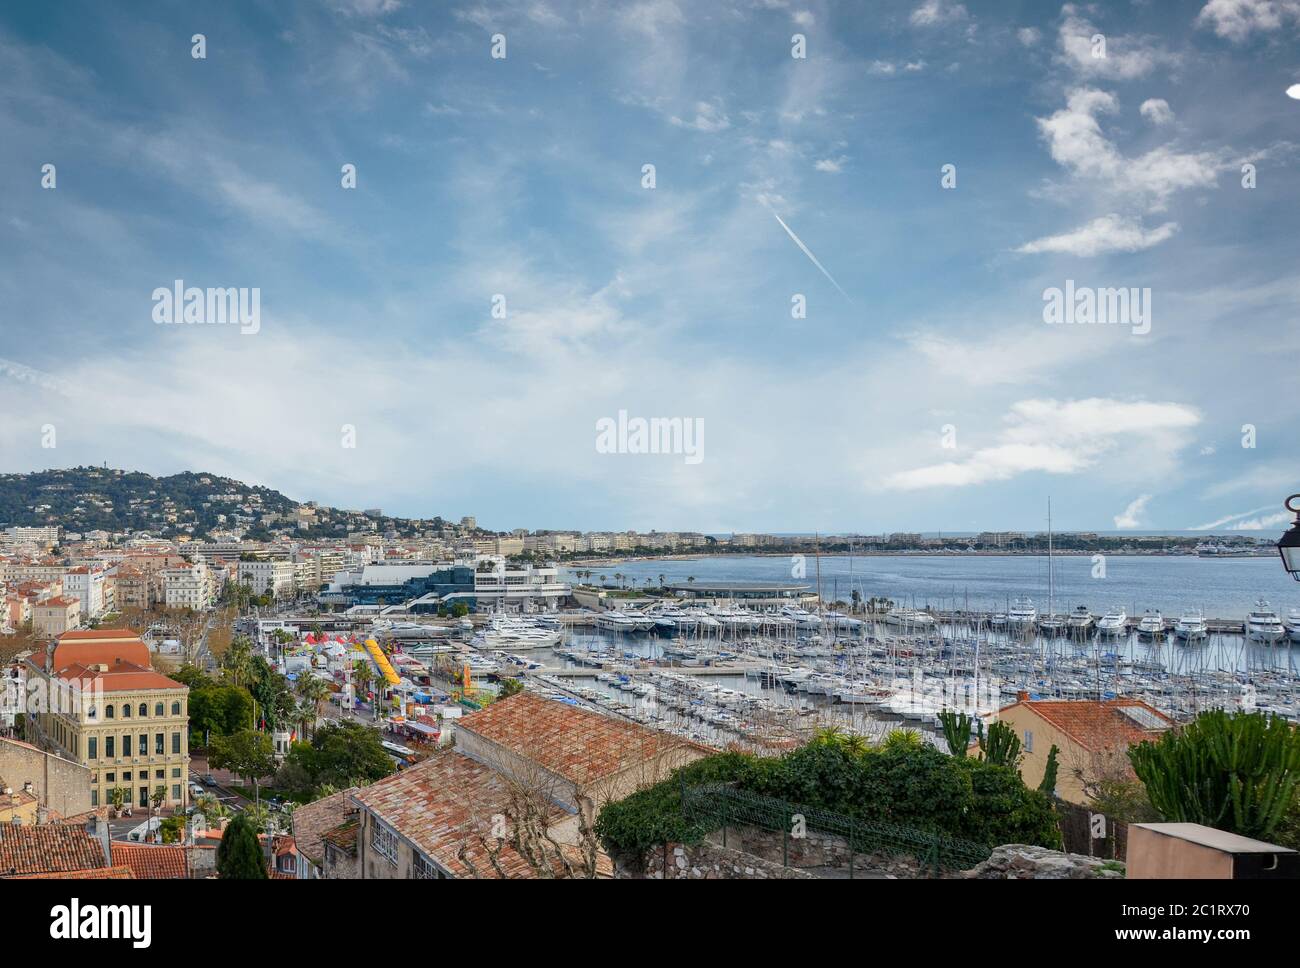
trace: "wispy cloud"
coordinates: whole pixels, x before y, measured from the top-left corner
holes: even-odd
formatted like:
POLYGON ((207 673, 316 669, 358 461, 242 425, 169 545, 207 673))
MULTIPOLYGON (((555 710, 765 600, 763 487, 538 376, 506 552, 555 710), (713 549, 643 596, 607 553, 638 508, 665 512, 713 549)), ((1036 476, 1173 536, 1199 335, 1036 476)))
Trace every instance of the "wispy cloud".
POLYGON ((1058 253, 1087 257, 1112 252, 1135 252, 1151 248, 1172 237, 1178 229, 1177 223, 1168 222, 1151 229, 1144 228, 1138 219, 1124 217, 1113 213, 1098 218, 1068 233, 1041 238, 1021 246, 1016 251, 1027 254, 1058 253))
POLYGON ((1152 498, 1151 494, 1143 494, 1131 501, 1121 513, 1114 516, 1113 522, 1116 529, 1132 529, 1140 526, 1147 507, 1152 498))

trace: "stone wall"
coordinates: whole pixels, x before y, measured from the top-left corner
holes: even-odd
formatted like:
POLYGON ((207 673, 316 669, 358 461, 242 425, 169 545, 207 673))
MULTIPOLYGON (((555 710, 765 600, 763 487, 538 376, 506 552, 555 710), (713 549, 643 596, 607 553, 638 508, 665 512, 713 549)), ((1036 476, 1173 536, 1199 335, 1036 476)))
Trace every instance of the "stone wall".
MULTIPOLYGON (((726 832, 726 846, 775 864, 787 863, 792 868, 848 872, 850 865, 850 853, 847 838, 810 830, 802 837, 787 836, 779 832, 753 827, 727 827, 726 832)), ((853 854, 852 863, 856 875, 912 879, 923 876, 919 864, 914 858, 903 855, 867 854, 858 852, 853 854)), ((717 844, 722 844, 723 832, 719 831, 707 838, 717 844)))
POLYGON ((33 793, 42 805, 65 817, 85 813, 91 809, 90 771, 87 767, 36 748, 26 743, 0 738, 0 782, 20 791, 29 781, 33 786, 33 793))
POLYGON ((624 877, 637 876, 648 879, 813 879, 815 875, 767 861, 739 851, 705 842, 697 845, 670 844, 647 851, 642 861, 643 873, 636 875, 620 870, 615 876, 624 877))

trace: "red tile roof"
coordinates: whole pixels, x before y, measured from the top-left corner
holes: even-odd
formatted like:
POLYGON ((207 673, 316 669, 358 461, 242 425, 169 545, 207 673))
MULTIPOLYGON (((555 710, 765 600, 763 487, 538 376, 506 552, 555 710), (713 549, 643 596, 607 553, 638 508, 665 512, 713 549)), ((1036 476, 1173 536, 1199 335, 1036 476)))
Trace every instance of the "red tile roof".
POLYGON ((113 864, 129 866, 135 879, 187 879, 189 875, 186 848, 180 845, 149 845, 112 842, 111 847, 113 864))
POLYGON ((1007 708, 1024 707, 1039 716, 1063 732, 1085 749, 1094 752, 1114 747, 1123 747, 1155 738, 1174 725, 1174 721, 1146 703, 1136 699, 1118 698, 1110 701, 1078 700, 1044 701, 1023 700, 1007 708), (1140 718, 1148 718, 1158 725, 1146 728, 1122 710, 1136 706, 1140 718))
POLYGON ((298 807, 293 812, 291 821, 293 834, 299 852, 318 866, 323 862, 323 837, 327 832, 336 828, 347 820, 349 814, 356 812, 351 797, 356 789, 348 789, 298 807))
POLYGON ((141 666, 131 662, 117 662, 110 665, 106 671, 90 668, 79 663, 69 665, 58 672, 59 677, 66 680, 80 680, 84 683, 94 681, 106 693, 147 689, 185 689, 184 685, 168 678, 146 666, 141 666))
POLYGON ((88 870, 107 866, 100 842, 80 827, 65 824, 33 825, 17 825, 3 822, 0 826, 0 877, 22 874, 41 874, 88 870))
MULTIPOLYGON (((490 836, 493 815, 505 814, 510 795, 505 781, 491 768, 449 749, 441 749, 418 764, 354 793, 355 800, 410 842, 459 878, 472 876, 468 867, 457 856, 462 846, 481 878, 497 878, 482 840, 490 836)), ((508 845, 499 852, 498 861, 508 878, 529 878, 535 873, 522 856, 508 845)), ((557 821, 567 815, 557 809, 554 816, 557 821)))
POLYGON ((480 736, 534 762, 579 786, 616 774, 649 761, 667 750, 685 745, 681 740, 636 724, 540 697, 525 691, 497 702, 458 721, 457 729, 480 736))
POLYGON ((132 869, 127 866, 115 866, 94 869, 60 872, 14 875, 8 879, 67 879, 86 880, 117 879, 121 880, 134 879, 132 869))

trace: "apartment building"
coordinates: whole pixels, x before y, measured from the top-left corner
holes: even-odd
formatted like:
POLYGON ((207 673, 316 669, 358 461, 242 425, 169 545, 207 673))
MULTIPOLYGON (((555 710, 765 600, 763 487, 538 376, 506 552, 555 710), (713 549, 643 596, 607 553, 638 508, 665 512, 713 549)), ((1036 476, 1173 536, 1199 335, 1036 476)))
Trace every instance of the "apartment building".
POLYGON ((63 586, 65 595, 78 598, 81 606, 81 617, 83 624, 99 617, 105 610, 105 571, 100 567, 83 565, 66 570, 63 575, 63 586))
POLYGON ((287 560, 238 561, 237 583, 250 586, 255 595, 265 595, 271 593, 276 597, 291 597, 295 591, 295 564, 287 560))
POLYGON ((215 597, 214 579, 206 564, 200 561, 185 566, 164 569, 162 573, 163 589, 163 603, 167 609, 190 609, 201 612, 210 608, 215 597))
POLYGON ((40 637, 55 637, 79 628, 82 611, 80 600, 60 595, 34 603, 31 610, 33 630, 40 637))
POLYGON ((63 754, 91 770, 91 806, 111 805, 114 789, 122 790, 123 801, 142 808, 150 808, 155 791, 161 789, 163 806, 183 809, 188 803, 188 688, 152 670, 149 648, 130 629, 84 630, 63 634, 44 651, 27 659, 27 677, 39 679, 44 695, 62 697, 62 702, 48 701, 46 710, 30 717, 37 745, 63 754))

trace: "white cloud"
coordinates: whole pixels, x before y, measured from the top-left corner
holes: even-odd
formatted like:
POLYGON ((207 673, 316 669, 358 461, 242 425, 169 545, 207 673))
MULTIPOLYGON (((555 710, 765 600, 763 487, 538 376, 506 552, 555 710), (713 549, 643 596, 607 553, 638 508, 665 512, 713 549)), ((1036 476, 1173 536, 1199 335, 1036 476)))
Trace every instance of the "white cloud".
POLYGON ((1187 444, 1187 431, 1201 422, 1198 412, 1186 406, 1172 403, 1131 402, 1100 398, 1078 400, 1030 399, 1014 403, 994 444, 974 450, 969 457, 891 474, 885 478, 884 489, 906 491, 939 486, 958 487, 1007 480, 1025 473, 1075 474, 1092 467, 1127 440, 1136 440, 1161 464, 1187 444))
POLYGON ((1144 494, 1131 501, 1122 513, 1113 517, 1114 526, 1118 529, 1128 529, 1137 528, 1141 523, 1140 519, 1145 512, 1147 506, 1153 495, 1144 494))
POLYGON ((792 20, 799 26, 805 28, 811 28, 815 23, 815 17, 810 11, 797 11, 792 14, 792 20))
POLYGON ((1262 517, 1239 521, 1229 526, 1227 530, 1240 531, 1253 531, 1274 528, 1288 523, 1293 519, 1290 513, 1284 511, 1262 517))
POLYGON ((1077 73, 1083 76, 1130 80, 1144 76, 1160 65, 1178 63, 1177 57, 1145 38, 1134 36, 1107 35, 1079 14, 1073 5, 1067 4, 1062 9, 1063 19, 1058 36, 1062 59, 1077 73), (1094 39, 1100 34, 1104 39, 1104 56, 1099 56, 1103 49, 1094 39))
POLYGON ((1217 35, 1236 43, 1244 41, 1254 32, 1266 33, 1281 29, 1286 22, 1300 23, 1300 0, 1210 0, 1196 17, 1196 26, 1211 27, 1217 35))
POLYGON ((1034 46, 1038 44, 1041 38, 1041 33, 1037 28, 1031 27, 1024 27, 1017 30, 1017 38, 1022 45, 1028 47, 1034 46))
POLYGON ((693 118, 687 120, 677 116, 670 116, 669 121, 675 126, 693 129, 701 132, 712 133, 727 129, 731 125, 728 117, 719 106, 711 102, 701 101, 696 104, 694 108, 695 113, 693 118))
POLYGON ((1148 120, 1157 125, 1162 125, 1170 123, 1174 120, 1174 114, 1167 101, 1157 98, 1151 98, 1141 103, 1139 110, 1141 115, 1148 120))
POLYGON ((1245 512, 1239 512, 1226 515, 1208 523, 1196 526, 1188 530, 1196 530, 1203 531, 1215 529, 1238 519, 1245 518, 1250 515, 1254 515, 1270 509, 1273 505, 1265 505, 1265 506, 1249 510, 1245 512))
POLYGON ((911 25, 924 27, 937 26, 965 21, 969 18, 969 14, 965 6, 960 3, 954 3, 949 0, 927 0, 913 11, 910 17, 911 25))
POLYGON ((1046 118, 1037 119, 1040 133, 1047 142, 1052 158, 1077 177, 1102 183, 1107 189, 1145 201, 1151 211, 1163 210, 1170 196, 1181 189, 1213 187, 1218 173, 1230 166, 1226 153, 1196 152, 1188 153, 1161 146, 1134 157, 1125 156, 1103 133, 1097 117, 1118 112, 1118 101, 1112 93, 1083 86, 1068 92, 1066 106, 1046 118))
POLYGON ((1028 254, 1047 253, 1062 253, 1086 257, 1117 251, 1134 252, 1150 248, 1172 237, 1178 229, 1177 223, 1169 222, 1152 229, 1145 229, 1138 219, 1124 217, 1113 213, 1098 218, 1068 233, 1041 238, 1021 246, 1015 251, 1028 254))
POLYGON ((828 158, 817 160, 814 165, 814 169, 820 172, 833 173, 841 173, 843 169, 843 165, 848 159, 843 156, 835 158, 828 158))

